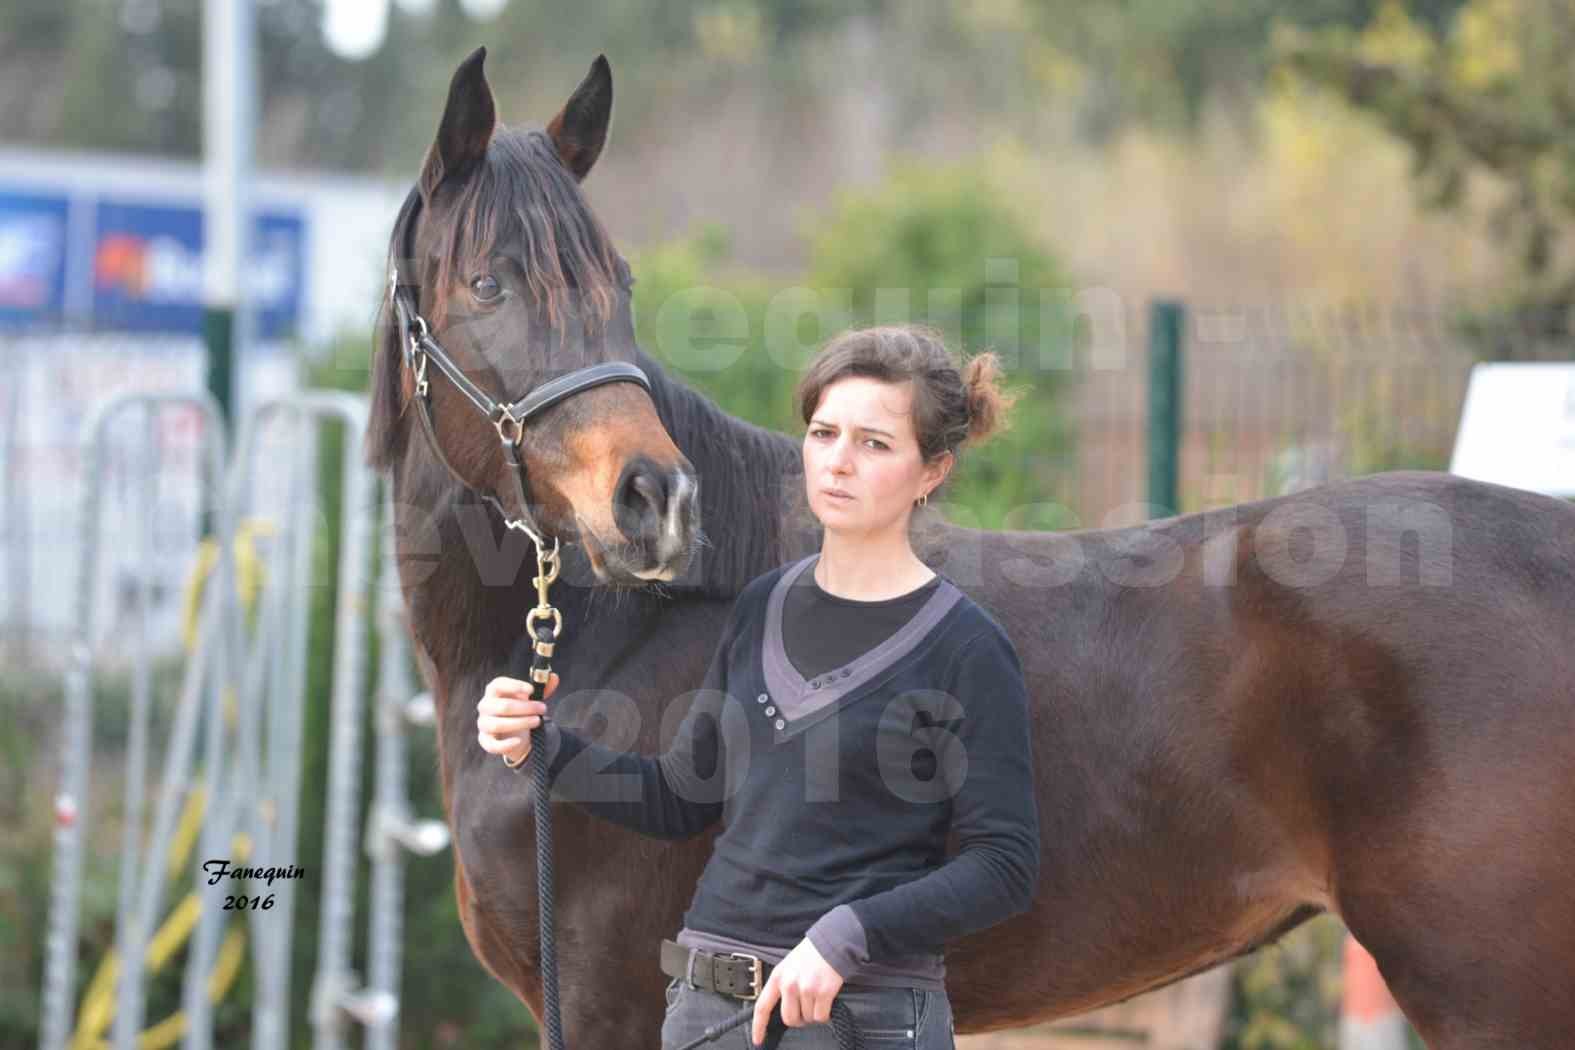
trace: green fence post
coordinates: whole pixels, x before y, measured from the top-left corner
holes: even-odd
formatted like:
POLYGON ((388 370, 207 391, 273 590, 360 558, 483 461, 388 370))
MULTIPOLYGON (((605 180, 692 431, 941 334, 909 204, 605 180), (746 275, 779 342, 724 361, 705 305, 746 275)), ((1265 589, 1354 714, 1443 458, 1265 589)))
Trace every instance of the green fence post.
MULTIPOLYGON (((236 312, 233 308, 209 306, 203 309, 203 334, 207 352, 206 385, 220 409, 220 424, 232 441, 238 430, 232 396, 234 387, 234 331, 236 312)), ((202 511, 200 526, 203 537, 214 535, 216 523, 213 504, 202 511)), ((222 483, 219 492, 214 495, 216 499, 224 498, 226 488, 222 483)))
POLYGON ((1179 512, 1179 463, 1181 439, 1182 379, 1182 346, 1185 318, 1184 306, 1176 301, 1158 300, 1151 305, 1148 400, 1148 503, 1154 508, 1153 517, 1165 517, 1179 512))
POLYGON ((233 377, 233 358, 235 311, 231 308, 209 306, 203 310, 203 328, 208 357, 207 362, 207 387, 221 410, 227 430, 234 432, 234 407, 232 403, 233 377))

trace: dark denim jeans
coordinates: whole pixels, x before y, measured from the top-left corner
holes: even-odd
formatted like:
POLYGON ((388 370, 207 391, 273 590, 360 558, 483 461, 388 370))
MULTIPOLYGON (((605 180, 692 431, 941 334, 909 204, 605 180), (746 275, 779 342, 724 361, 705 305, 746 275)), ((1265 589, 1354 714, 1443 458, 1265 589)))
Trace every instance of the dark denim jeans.
MULTIPOLYGON (((847 1004, 869 1050, 954 1050, 954 1028, 950 1004, 945 992, 911 988, 843 987, 837 998, 847 1004)), ((662 1050, 673 1050, 699 1037, 706 1027, 725 1021, 750 1003, 689 985, 683 978, 672 978, 666 990, 667 1007, 661 1034, 662 1050)), ((830 1023, 785 1028, 778 1044, 779 1050, 838 1050, 835 1033, 830 1023)), ((749 1022, 704 1045, 702 1050, 751 1050, 749 1022)), ((781 1029, 780 1019, 772 1026, 781 1029)))

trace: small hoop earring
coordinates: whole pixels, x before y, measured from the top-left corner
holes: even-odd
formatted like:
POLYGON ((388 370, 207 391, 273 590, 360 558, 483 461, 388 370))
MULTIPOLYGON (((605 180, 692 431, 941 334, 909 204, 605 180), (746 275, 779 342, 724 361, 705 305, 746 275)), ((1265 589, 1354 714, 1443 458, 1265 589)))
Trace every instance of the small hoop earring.
POLYGON ((915 501, 915 506, 927 506, 928 494, 928 492, 915 501))

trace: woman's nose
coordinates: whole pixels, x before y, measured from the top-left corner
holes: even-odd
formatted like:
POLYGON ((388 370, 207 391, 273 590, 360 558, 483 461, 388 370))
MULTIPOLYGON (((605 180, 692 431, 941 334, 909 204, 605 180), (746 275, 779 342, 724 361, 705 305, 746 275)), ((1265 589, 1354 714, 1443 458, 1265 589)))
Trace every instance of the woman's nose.
POLYGON ((845 471, 849 460, 849 451, 844 441, 838 439, 827 452, 827 462, 829 467, 839 473, 845 471))

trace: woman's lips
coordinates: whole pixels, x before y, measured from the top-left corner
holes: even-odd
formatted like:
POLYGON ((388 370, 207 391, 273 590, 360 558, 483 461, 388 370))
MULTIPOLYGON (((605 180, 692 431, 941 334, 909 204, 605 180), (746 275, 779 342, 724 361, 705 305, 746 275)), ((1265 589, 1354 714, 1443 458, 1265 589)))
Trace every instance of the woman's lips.
POLYGON ((850 501, 854 498, 848 495, 828 490, 822 490, 824 495, 831 499, 842 501, 850 501))

